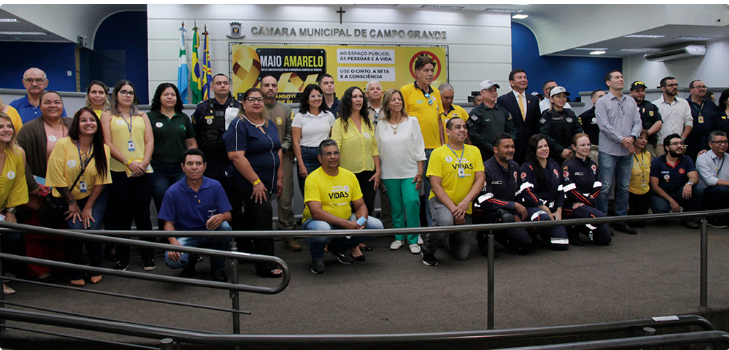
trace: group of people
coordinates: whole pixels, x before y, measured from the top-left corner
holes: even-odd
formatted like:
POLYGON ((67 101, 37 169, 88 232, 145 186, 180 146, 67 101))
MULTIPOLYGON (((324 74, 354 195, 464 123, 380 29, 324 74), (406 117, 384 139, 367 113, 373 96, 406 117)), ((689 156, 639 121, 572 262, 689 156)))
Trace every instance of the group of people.
MULTIPOLYGON (((607 89, 592 92, 593 108, 577 117, 567 102, 568 91, 553 81, 544 83, 545 102, 525 93, 529 83, 524 70, 514 69, 509 76, 511 91, 499 97, 499 85, 490 79, 480 83, 479 102, 469 113, 453 103, 454 89, 448 82, 432 88, 435 61, 424 55, 415 60, 415 82, 383 92, 378 81, 348 88, 338 100, 332 75, 324 74, 302 91, 298 112, 277 101, 278 79, 266 75, 238 101, 230 95, 230 79, 222 73, 212 77, 212 97, 200 103, 191 117, 183 112, 182 99, 174 83, 159 84, 148 113, 140 112, 134 83, 122 79, 110 92, 104 83, 94 80, 87 89, 86 106, 67 119, 60 94, 45 89, 49 83, 43 71, 31 67, 22 79, 29 94, 0 109, 0 145, 4 162, 0 182, 0 207, 7 221, 61 227, 39 212, 50 203, 60 208, 65 228, 131 230, 133 221, 139 230, 151 230, 150 201, 157 207, 160 230, 173 231, 202 230, 273 230, 272 199, 277 198, 279 230, 296 229, 292 204, 294 189, 294 164, 305 206, 301 228, 310 230, 402 228, 421 226, 421 210, 428 226, 602 217, 608 214, 608 193, 615 186, 615 214, 620 215, 687 210, 728 207, 729 168, 724 168, 729 90, 722 92, 718 107, 705 97, 706 89, 702 81, 692 81, 690 102, 679 97, 677 80, 669 76, 659 83, 665 95, 653 103, 644 101, 646 84, 638 81, 630 86, 630 96, 623 95, 623 76, 617 69, 604 76, 607 89), (380 194, 381 219, 375 217, 375 197, 380 194)), ((496 242, 523 255, 537 248, 538 236, 552 250, 566 250, 569 244, 583 245, 580 234, 596 245, 610 244, 612 233, 607 225, 566 225, 558 227, 496 231, 496 242)), ((115 258, 119 271, 129 268, 129 246, 105 247, 98 243, 25 235, 25 249, 28 256, 80 263, 85 244, 91 266, 100 267, 103 254, 115 258)), ((437 265, 436 252, 440 247, 457 259, 467 259, 471 244, 470 231, 396 236, 389 249, 398 250, 405 245, 412 254, 421 254, 424 265, 437 265)), ((367 235, 339 236, 308 237, 312 273, 324 273, 326 250, 343 264, 365 261, 367 235)), ((172 246, 164 255, 165 264, 192 278, 199 257, 176 252, 172 246)), ((241 251, 274 256, 274 238, 235 239, 241 251)), ((171 234, 169 244, 228 249, 229 239, 177 237, 171 234)), ((227 281, 223 259, 210 258, 211 276, 215 281, 227 281)), ((101 282, 101 275, 69 272, 72 285, 101 282)), ((254 266, 259 277, 281 277, 282 271, 274 265, 259 263, 254 266)), ((54 278, 51 269, 31 264, 28 274, 46 282, 54 278)), ((147 271, 155 270, 154 251, 142 248, 142 268, 147 271)), ((285 237, 283 247, 295 252, 303 249, 294 238, 285 237)), ((476 234, 479 250, 487 252, 486 231, 476 234)), ((19 243, 3 234, 3 247, 12 250, 19 243)), ((633 227, 621 222, 613 227, 627 233, 637 233, 633 227)), ((711 226, 728 227, 724 218, 712 218, 711 226)), ((686 219, 683 224, 696 229, 697 223, 686 219)))

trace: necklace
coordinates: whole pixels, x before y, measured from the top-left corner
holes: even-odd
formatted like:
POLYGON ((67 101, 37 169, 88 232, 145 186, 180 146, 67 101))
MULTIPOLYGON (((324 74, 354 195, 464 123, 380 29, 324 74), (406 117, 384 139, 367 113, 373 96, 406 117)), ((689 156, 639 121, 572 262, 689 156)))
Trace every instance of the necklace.
POLYGON ((397 134, 397 130, 402 122, 401 121, 402 117, 401 116, 398 120, 398 123, 396 125, 390 124, 394 131, 394 134, 397 134))
POLYGON ((245 116, 243 116, 244 119, 254 126, 258 128, 263 127, 265 123, 265 122, 260 124, 256 124, 254 123, 245 116))

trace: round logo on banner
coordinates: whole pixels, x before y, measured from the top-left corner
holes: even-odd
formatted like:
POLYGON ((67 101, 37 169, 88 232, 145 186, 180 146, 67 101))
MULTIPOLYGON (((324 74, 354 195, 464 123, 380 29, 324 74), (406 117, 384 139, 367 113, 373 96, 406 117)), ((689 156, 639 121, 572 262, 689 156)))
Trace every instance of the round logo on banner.
POLYGON ((526 172, 524 172, 521 174, 521 178, 524 179, 525 179, 527 175, 526 172))
POLYGON ((557 169, 553 169, 553 171, 554 175, 558 178, 559 175, 557 169))
POLYGON ((162 122, 158 122, 154 125, 158 128, 162 128, 163 127, 163 123, 162 122))
POLYGON ((369 138, 370 136, 371 135, 367 132, 366 132, 363 134, 365 138, 369 138))
POLYGON ((446 156, 445 159, 445 161, 450 163, 453 160, 451 156, 446 156))
POLYGON ((14 171, 10 171, 7 173, 7 177, 9 180, 13 180, 15 177, 15 173, 14 171))
POLYGON ((441 72, 442 65, 440 61, 437 56, 433 53, 428 51, 421 51, 412 56, 409 65, 410 73, 413 78, 417 79, 414 68, 414 64, 418 57, 423 56, 421 55, 426 55, 433 59, 435 65, 435 69, 434 73, 433 80, 437 80, 441 72))
POLYGON ((685 173, 685 169, 681 168, 680 167, 679 172, 680 174, 684 174, 685 173))
POLYGON ((77 163, 76 160, 72 159, 69 159, 67 163, 68 167, 72 167, 70 168, 76 167, 77 163))
POLYGON ((52 135, 49 135, 48 138, 48 140, 52 142, 56 142, 57 140, 56 136, 52 135))

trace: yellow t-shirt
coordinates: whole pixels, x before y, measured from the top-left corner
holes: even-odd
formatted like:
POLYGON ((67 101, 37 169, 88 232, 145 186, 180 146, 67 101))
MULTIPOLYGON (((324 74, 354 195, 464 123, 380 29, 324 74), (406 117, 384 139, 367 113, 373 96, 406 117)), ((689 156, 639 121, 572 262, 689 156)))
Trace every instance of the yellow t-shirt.
POLYGON ((28 203, 29 199, 27 183, 25 179, 25 163, 21 155, 13 152, 10 147, 6 146, 4 152, 6 156, 5 163, 0 174, 0 211, 8 207, 16 207, 28 203))
POLYGON ((320 202, 323 210, 337 217, 347 220, 349 220, 351 213, 350 203, 359 199, 363 196, 356 176, 349 170, 339 167, 339 175, 332 177, 325 173, 320 166, 306 177, 304 197, 305 207, 303 214, 303 222, 312 217, 307 203, 311 201, 320 202))
MULTIPOLYGON (((46 185, 54 188, 52 192, 54 197, 61 197, 60 193, 54 187, 70 187, 76 179, 81 171, 82 159, 79 155, 79 151, 75 142, 69 137, 64 137, 56 143, 56 146, 51 154, 48 165, 46 176, 46 185)), ((91 159, 86 168, 84 173, 71 192, 74 198, 78 200, 88 197, 95 185, 102 185, 112 183, 109 166, 110 152, 108 145, 104 145, 104 149, 107 161, 107 173, 105 179, 98 173, 96 168, 95 159, 91 159), (87 186, 87 192, 83 193, 80 191, 81 181, 85 182, 87 186)), ((85 154, 82 161, 86 160, 85 154)))
MULTIPOLYGON (((144 151, 145 145, 144 134, 146 126, 143 117, 139 115, 133 116, 131 123, 132 129, 130 137, 129 121, 119 116, 112 115, 110 122, 110 129, 112 137, 112 143, 125 157, 141 162, 144 158, 144 151), (129 151, 129 143, 130 139, 134 142, 134 151, 129 151)), ((111 159, 110 166, 111 171, 122 172, 126 171, 125 165, 115 159, 111 159)))
POLYGON ((466 123, 468 118, 468 113, 461 107, 456 105, 452 105, 452 109, 449 113, 445 114, 445 112, 441 113, 441 117, 444 131, 445 141, 447 143, 449 139, 447 134, 445 131, 445 126, 446 122, 452 118, 457 117, 461 118, 466 123))
POLYGON ((354 173, 359 173, 363 171, 375 171, 375 165, 373 156, 379 156, 378 146, 375 138, 374 123, 370 128, 363 120, 361 124, 362 131, 359 130, 351 119, 348 120, 348 127, 345 133, 344 124, 341 118, 337 118, 333 126, 331 139, 337 142, 340 152, 340 167, 344 168, 354 173))
MULTIPOLYGON (((437 176, 442 179, 441 186, 454 203, 460 203, 469 193, 473 185, 475 178, 475 173, 479 171, 484 172, 484 167, 481 154, 477 147, 470 145, 464 145, 464 150, 460 150, 452 151, 447 145, 443 145, 432 152, 429 162, 427 172, 427 176, 437 176), (458 177, 458 166, 464 169, 465 177, 458 177), (463 156, 461 159, 461 152, 463 152, 463 156)), ((429 199, 435 197, 432 189, 429 195, 429 199)), ((472 210, 472 206, 470 204, 467 213, 471 214, 472 210)))
POLYGON ((632 171, 629 186, 629 192, 634 194, 641 195, 647 193, 650 189, 650 167, 652 158, 649 152, 644 151, 633 156, 634 158, 632 164, 632 171))
POLYGON ((10 117, 13 124, 15 130, 17 135, 17 133, 22 127, 23 123, 21 118, 19 114, 15 108, 9 105, 7 105, 7 110, 6 114, 10 117))
POLYGON ((100 119, 103 112, 102 110, 94 110, 96 109, 92 110, 96 113, 97 118, 99 118, 100 119))
POLYGON ((425 149, 434 149, 441 146, 439 130, 439 125, 443 108, 440 94, 436 88, 430 93, 430 97, 426 98, 422 90, 415 87, 414 83, 402 86, 401 90, 408 115, 416 117, 420 125, 425 145, 425 149), (429 101, 433 102, 431 105, 429 101))

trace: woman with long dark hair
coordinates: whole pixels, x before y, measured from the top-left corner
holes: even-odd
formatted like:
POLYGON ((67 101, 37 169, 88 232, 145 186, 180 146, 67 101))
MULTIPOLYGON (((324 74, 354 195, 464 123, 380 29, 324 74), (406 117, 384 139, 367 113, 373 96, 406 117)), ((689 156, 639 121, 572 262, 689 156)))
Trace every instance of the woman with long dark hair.
MULTIPOLYGON (((109 187, 109 199, 113 204, 115 212, 114 227, 118 230, 131 230, 132 221, 134 221, 138 230, 152 230, 149 207, 154 185, 154 180, 151 174, 153 170, 150 164, 154 146, 153 131, 147 114, 137 109, 138 98, 134 86, 129 80, 120 80, 114 87, 109 110, 103 112, 101 121, 106 145, 109 146, 111 156, 110 169, 113 183, 109 187)), ((129 267, 130 246, 117 246, 116 257, 118 270, 125 270, 129 267)), ((156 268, 152 249, 142 249, 141 253, 144 271, 151 271, 156 268)), ((155 238, 143 238, 143 240, 153 242, 155 238)))
POLYGON ((109 108, 108 88, 104 83, 98 80, 92 80, 88 87, 87 92, 85 98, 86 102, 85 106, 91 108, 98 118, 100 118, 103 112, 109 108))
MULTIPOLYGON (((107 196, 104 185, 112 183, 109 167, 109 146, 105 146, 101 122, 90 107, 85 107, 76 112, 67 137, 58 141, 50 157, 46 178, 46 185, 53 187, 53 201, 62 208, 66 216, 64 227, 77 230, 87 229, 100 230, 106 206, 107 196)), ((82 264, 82 249, 85 243, 88 254, 90 266, 101 267, 102 253, 102 244, 97 242, 82 241, 74 239, 65 239, 65 255, 67 263, 82 264)), ((73 285, 81 286, 85 284, 83 273, 69 270, 69 279, 73 285)), ((95 284, 101 280, 101 274, 90 274, 89 280, 95 284)))
MULTIPOLYGON (((375 136, 375 124, 370 120, 367 108, 367 99, 360 87, 350 87, 345 92, 342 98, 337 118, 332 129, 331 138, 336 141, 339 147, 341 162, 340 166, 354 173, 358 180, 369 215, 374 216, 375 195, 380 183, 381 173, 379 151, 375 136)), ((352 248, 352 254, 356 261, 364 261, 364 256, 361 252, 359 247, 352 248)))
POLYGON ((304 90, 301 97, 299 112, 295 115, 292 124, 292 135, 293 149, 297 160, 298 170, 298 183, 303 196, 306 176, 320 166, 318 159, 318 147, 321 142, 329 137, 333 126, 335 122, 335 117, 328 109, 326 103, 323 103, 323 91, 317 84, 308 84, 304 90))
MULTIPOLYGON (((282 170, 280 166, 282 157, 281 144, 275 124, 269 121, 263 100, 263 94, 259 88, 250 88, 243 94, 243 104, 237 119, 232 122, 223 136, 232 166, 229 172, 233 174, 234 187, 245 208, 244 217, 245 229, 257 231, 262 230, 272 230, 272 208, 271 204, 272 196, 280 196, 282 189, 282 170)), ((256 254, 274 255, 274 238, 252 238, 252 252, 256 254)), ((282 271, 275 264, 265 263, 256 263, 256 272, 259 276, 273 278, 282 277, 282 271)), ((250 242, 239 240, 245 248, 250 242)))
MULTIPOLYGON (((198 148, 190 117, 183 112, 183 105, 178 88, 173 83, 162 83, 157 88, 152 101, 151 110, 147 115, 152 126, 154 142, 154 149, 152 154, 151 163, 154 170, 153 176, 154 182, 153 199, 158 212, 165 194, 171 185, 183 179, 185 176, 180 165, 184 152, 190 148, 198 148)), ((163 231, 164 223, 160 221, 158 228, 163 231)))

